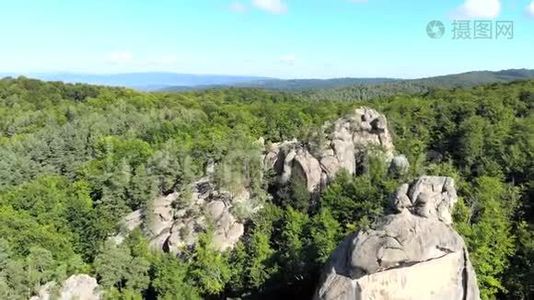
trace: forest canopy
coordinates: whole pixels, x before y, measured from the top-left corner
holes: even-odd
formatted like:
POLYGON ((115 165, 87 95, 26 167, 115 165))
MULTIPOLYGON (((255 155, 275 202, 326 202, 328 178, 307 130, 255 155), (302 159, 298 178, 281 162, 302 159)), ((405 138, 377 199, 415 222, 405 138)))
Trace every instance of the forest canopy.
MULTIPOLYGON (((50 280, 60 281, 73 274, 86 273, 96 277, 110 299, 189 299, 227 297, 257 298, 284 297, 311 297, 322 266, 344 236, 371 223, 387 211, 387 199, 397 185, 424 174, 452 176, 456 181, 461 199, 455 213, 455 227, 466 241, 477 275, 483 298, 529 299, 534 292, 534 81, 485 85, 462 89, 431 89, 422 94, 384 96, 374 99, 329 96, 297 94, 234 88, 178 93, 142 93, 127 89, 45 82, 24 78, 0 80, 0 299, 27 299, 50 280), (194 250, 179 257, 151 251, 141 231, 134 231, 120 247, 107 240, 118 231, 121 218, 133 211, 146 207, 154 197, 186 186, 202 175, 209 162, 231 166, 236 163, 235 149, 251 149, 240 154, 255 156, 254 143, 262 136, 268 143, 294 139, 305 140, 326 121, 334 120, 361 106, 373 107, 387 116, 397 150, 406 155, 410 163, 409 173, 401 177, 390 175, 379 163, 355 176, 341 172, 321 195, 317 206, 308 206, 309 197, 301 191, 301 183, 292 181, 283 197, 266 200, 261 210, 248 222, 244 237, 232 251, 220 253, 210 248, 210 232, 203 234, 194 250)), ((249 175, 270 178, 259 171, 249 175)))

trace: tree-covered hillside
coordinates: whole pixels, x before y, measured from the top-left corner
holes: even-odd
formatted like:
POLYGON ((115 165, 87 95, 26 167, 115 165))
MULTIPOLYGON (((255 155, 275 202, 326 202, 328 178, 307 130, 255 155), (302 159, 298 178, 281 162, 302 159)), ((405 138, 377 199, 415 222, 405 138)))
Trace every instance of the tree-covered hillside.
POLYGON ((366 101, 374 99, 391 97, 400 94, 414 95, 432 92, 433 90, 442 89, 467 88, 485 84, 503 83, 507 83, 524 80, 529 80, 534 78, 534 71, 526 69, 512 69, 495 72, 487 71, 479 71, 448 75, 408 80, 395 80, 379 82, 374 82, 370 81, 365 84, 349 84, 341 85, 342 80, 338 86, 325 87, 318 89, 300 89, 299 95, 308 99, 317 100, 337 100, 352 101, 356 99, 366 101))
MULTIPOLYGON (((237 81, 232 83, 220 83, 188 85, 181 84, 168 85, 160 89, 167 92, 227 87, 258 88, 277 91, 293 92, 314 99, 346 100, 350 101, 356 99, 365 100, 380 97, 390 96, 400 93, 417 93, 429 91, 433 89, 444 89, 472 87, 477 85, 497 83, 506 83, 516 81, 534 79, 534 70, 524 69, 511 69, 499 71, 478 71, 414 79, 382 78, 345 78, 323 79, 274 79, 266 78, 237 81)), ((129 87, 137 87, 141 85, 125 84, 129 87)))
MULTIPOLYGON (((534 296, 534 82, 486 85, 467 89, 428 91, 423 95, 386 97, 371 101, 345 99, 316 100, 289 94, 250 89, 231 89, 176 93, 140 93, 125 89, 43 82, 21 78, 0 80, 0 299, 27 299, 50 280, 61 281, 71 274, 86 273, 96 277, 110 299, 185 299, 237 297, 246 298, 311 298, 321 268, 335 247, 346 234, 367 226, 387 210, 387 198, 399 184, 423 174, 447 175, 456 179, 462 201, 455 214, 455 226, 466 240, 484 298, 524 299, 534 296), (203 234, 196 246, 178 257, 150 250, 141 230, 136 230, 119 247, 107 240, 119 230, 119 220, 132 211, 149 206, 152 198, 184 187, 202 175, 210 161, 243 173, 242 162, 261 155, 255 142, 262 136, 268 143, 292 139, 310 141, 323 123, 337 118, 362 105, 374 107, 388 117, 397 150, 408 157, 411 166, 408 174, 400 177, 389 173, 379 160, 369 162, 369 167, 356 176, 341 173, 313 206, 298 178, 269 197, 247 223, 244 237, 232 251, 219 253, 210 247, 210 232, 203 234), (240 152, 239 160, 234 156, 238 149, 252 149, 240 152)), ((252 173, 268 193, 270 174, 252 173)))

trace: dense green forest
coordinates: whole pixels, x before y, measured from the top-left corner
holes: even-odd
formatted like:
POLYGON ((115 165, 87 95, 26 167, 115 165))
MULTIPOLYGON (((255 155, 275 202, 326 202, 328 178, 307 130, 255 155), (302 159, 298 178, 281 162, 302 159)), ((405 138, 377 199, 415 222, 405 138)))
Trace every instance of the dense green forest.
POLYGON ((388 197, 399 184, 423 174, 451 176, 456 179, 461 199, 455 214, 455 225, 466 241, 477 275, 483 298, 526 299, 534 295, 534 81, 487 85, 455 90, 425 90, 424 94, 388 95, 369 101, 362 97, 313 96, 235 88, 177 93, 141 93, 125 89, 55 83, 20 78, 0 80, 0 299, 28 299, 44 282, 64 280, 70 274, 87 273, 96 277, 110 299, 275 298, 311 298, 322 265, 345 235, 370 224, 388 210, 388 197), (397 150, 407 156, 411 164, 409 173, 401 177, 389 174, 381 161, 372 161, 364 173, 353 176, 343 173, 323 192, 317 205, 309 206, 310 196, 303 192, 299 182, 291 182, 282 195, 267 201, 246 225, 245 235, 233 251, 218 253, 210 247, 210 233, 204 234, 195 248, 179 257, 151 251, 141 231, 136 229, 120 247, 106 241, 118 230, 118 221, 130 212, 147 206, 156 195, 178 189, 202 175, 209 161, 238 167, 247 158, 234 159, 235 149, 256 149, 244 153, 254 159, 261 151, 253 146, 259 137, 273 142, 296 138, 306 140, 326 121, 335 119, 363 105, 375 108, 388 117, 397 150))

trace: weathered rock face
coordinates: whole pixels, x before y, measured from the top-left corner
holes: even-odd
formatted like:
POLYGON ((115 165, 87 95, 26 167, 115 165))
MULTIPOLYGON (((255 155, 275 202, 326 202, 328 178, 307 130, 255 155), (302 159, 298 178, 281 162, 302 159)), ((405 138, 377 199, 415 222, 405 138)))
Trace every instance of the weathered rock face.
MULTIPOLYGON (((370 149, 375 148, 384 154, 387 161, 396 163, 390 167, 401 173, 409 167, 405 157, 394 158, 394 149, 385 117, 374 110, 367 108, 359 108, 346 117, 325 125, 318 145, 306 145, 296 140, 267 145, 263 158, 264 167, 269 170, 274 170, 281 185, 285 184, 296 174, 300 174, 304 177, 307 189, 315 195, 343 168, 353 175, 362 163, 364 156, 370 149), (316 151, 309 151, 312 146, 316 151)), ((182 249, 194 246, 200 233, 211 227, 214 231, 213 246, 222 251, 233 248, 244 232, 244 225, 233 213, 236 204, 244 204, 249 206, 251 196, 245 188, 236 195, 216 189, 209 176, 214 170, 213 161, 207 169, 208 176, 190 185, 192 195, 188 201, 184 201, 184 196, 177 192, 156 198, 149 209, 145 211, 136 211, 125 217, 122 223, 123 232, 114 237, 116 243, 121 243, 129 231, 141 226, 150 239, 150 245, 154 248, 178 254, 182 249)), ((258 143, 264 145, 263 139, 259 139, 258 143)), ((257 208, 248 208, 253 211, 257 208)))
MULTIPOLYGON (((279 182, 283 184, 287 183, 296 169, 301 171, 305 178, 309 192, 316 192, 325 186, 329 181, 333 179, 339 170, 344 169, 351 174, 355 173, 366 152, 375 148, 383 153, 387 161, 391 162, 394 158, 394 147, 385 116, 372 109, 366 107, 357 109, 351 114, 332 123, 325 124, 322 140, 326 141, 319 145, 312 145, 319 150, 311 152, 308 145, 304 145, 295 140, 272 144, 266 151, 264 158, 264 167, 274 170, 279 177, 279 182)), ((394 160, 396 163, 395 168, 403 172, 408 168, 408 163, 404 156, 394 160)))
MULTIPOLYGON (((191 195, 182 195, 177 192, 156 198, 149 209, 145 211, 135 211, 123 219, 123 227, 125 232, 129 232, 141 225, 150 240, 150 246, 154 249, 160 249, 164 251, 179 254, 183 249, 194 246, 200 233, 205 232, 211 224, 213 229, 213 247, 221 251, 233 248, 244 232, 244 225, 232 214, 231 209, 236 203, 245 202, 251 197, 246 189, 237 195, 224 191, 218 191, 207 176, 190 185, 191 195)), ((124 238, 124 233, 115 236, 115 242, 120 243, 124 238)))
POLYGON ((407 184, 402 185, 397 191, 393 201, 394 206, 397 211, 401 212, 405 209, 409 209, 415 214, 427 218, 435 218, 448 225, 452 224, 452 212, 458 198, 456 192, 453 179, 446 177, 433 177, 425 176, 418 179, 411 187, 407 184))
POLYGON ((83 275, 74 275, 68 278, 62 285, 57 293, 53 291, 55 286, 55 282, 50 282, 44 285, 40 290, 38 295, 30 298, 30 300, 49 300, 53 299, 68 300, 98 300, 102 298, 102 296, 96 279, 90 276, 81 274, 83 275))
POLYGON ((451 227, 452 219, 450 214, 457 199, 453 179, 444 177, 422 177, 411 185, 401 185, 393 199, 397 213, 385 217, 376 224, 373 229, 361 231, 347 238, 332 255, 315 296, 316 299, 464 299, 480 299, 475 275, 462 239, 451 227))

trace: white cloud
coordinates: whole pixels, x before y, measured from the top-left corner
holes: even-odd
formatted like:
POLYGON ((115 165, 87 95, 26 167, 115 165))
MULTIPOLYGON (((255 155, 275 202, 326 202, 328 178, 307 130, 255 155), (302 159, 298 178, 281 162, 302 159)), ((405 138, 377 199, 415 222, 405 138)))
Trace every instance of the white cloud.
POLYGON ((242 13, 246 12, 247 8, 245 5, 240 2, 234 2, 230 4, 230 10, 237 13, 242 13))
POLYGON ((272 13, 279 14, 284 13, 287 11, 287 7, 285 3, 282 2, 282 0, 253 0, 252 2, 254 6, 258 8, 272 13))
POLYGON ((527 15, 530 17, 534 18, 534 1, 533 1, 527 6, 526 11, 527 15))
POLYGON ((495 18, 500 14, 501 10, 502 4, 500 0, 466 0, 461 6, 457 8, 454 14, 455 18, 495 18))
POLYGON ((282 64, 293 65, 296 63, 297 59, 296 55, 292 54, 288 54, 284 55, 279 58, 279 62, 284 63, 282 64))
POLYGON ((132 62, 134 57, 132 53, 128 51, 117 51, 110 53, 107 57, 107 61, 112 64, 124 64, 132 62))

